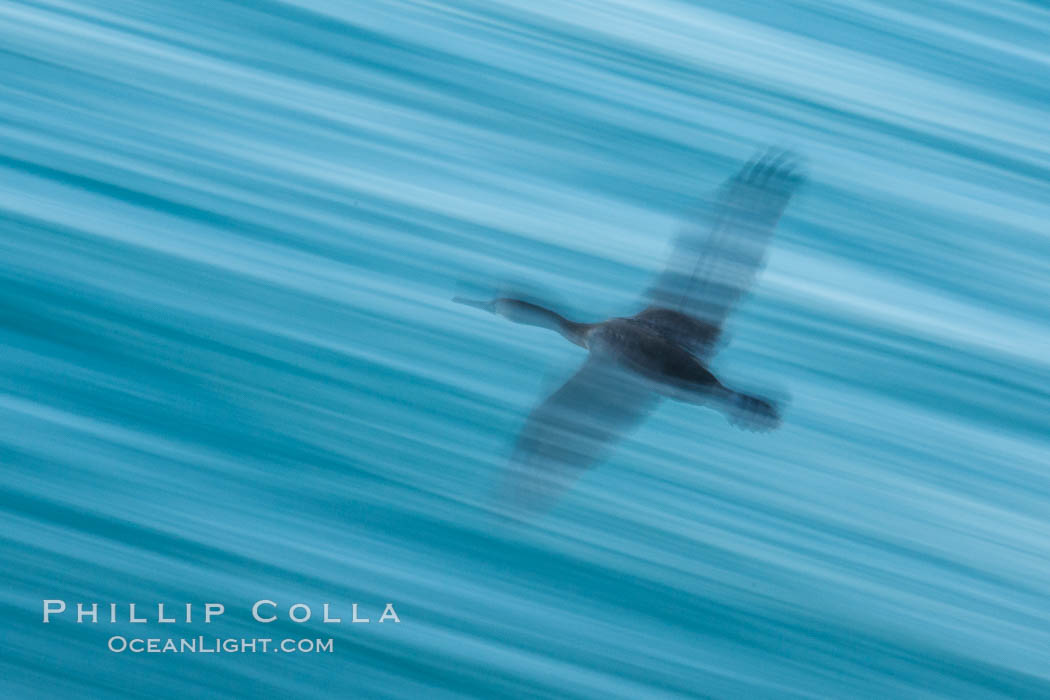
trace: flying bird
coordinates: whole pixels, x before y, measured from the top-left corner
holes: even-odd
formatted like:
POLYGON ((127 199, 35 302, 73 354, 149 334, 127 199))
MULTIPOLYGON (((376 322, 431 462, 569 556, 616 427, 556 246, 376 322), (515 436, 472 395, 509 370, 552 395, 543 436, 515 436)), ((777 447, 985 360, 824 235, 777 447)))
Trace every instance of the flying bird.
POLYGON ((576 323, 551 310, 526 301, 509 298, 480 301, 457 297, 453 301, 491 312, 515 322, 548 328, 588 351, 586 362, 568 381, 532 411, 518 439, 506 475, 501 498, 510 506, 533 513, 549 506, 587 468, 601 461, 618 439, 638 424, 664 398, 711 407, 723 412, 731 424, 750 430, 771 430, 779 425, 781 413, 773 401, 733 390, 722 383, 708 368, 727 315, 747 291, 764 262, 766 246, 784 209, 802 178, 797 160, 791 153, 771 151, 749 162, 720 188, 710 220, 689 222, 676 240, 668 264, 642 297, 647 308, 633 316, 612 318, 598 323, 576 323))

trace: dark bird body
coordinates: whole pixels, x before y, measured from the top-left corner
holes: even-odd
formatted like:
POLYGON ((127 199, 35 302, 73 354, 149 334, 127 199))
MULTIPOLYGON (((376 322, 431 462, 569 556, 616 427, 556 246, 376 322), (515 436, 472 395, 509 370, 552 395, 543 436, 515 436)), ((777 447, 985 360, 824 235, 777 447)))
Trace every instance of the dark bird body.
POLYGON ((589 351, 587 361, 574 376, 532 412, 519 438, 511 462, 504 495, 512 504, 533 510, 548 504, 585 469, 600 460, 617 440, 636 425, 663 398, 710 406, 723 412, 733 425, 756 430, 769 430, 779 425, 779 411, 771 401, 735 391, 722 384, 706 366, 714 353, 727 314, 749 286, 763 263, 766 244, 799 179, 787 154, 771 154, 750 163, 726 183, 717 203, 714 219, 704 235, 694 226, 688 227, 678 239, 666 269, 646 293, 647 308, 634 316, 612 318, 599 323, 578 323, 533 303, 507 298, 484 302, 458 298, 454 301, 490 311, 516 322, 548 328, 589 351))

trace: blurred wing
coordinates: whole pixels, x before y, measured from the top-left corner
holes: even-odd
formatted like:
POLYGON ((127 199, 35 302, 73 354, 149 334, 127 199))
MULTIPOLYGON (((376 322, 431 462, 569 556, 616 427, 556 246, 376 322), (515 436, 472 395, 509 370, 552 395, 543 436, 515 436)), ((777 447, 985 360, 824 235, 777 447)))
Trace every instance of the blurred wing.
POLYGON ((602 459, 617 440, 638 424, 658 401, 657 395, 639 379, 627 374, 611 363, 591 356, 579 371, 531 413, 518 440, 508 468, 501 499, 505 505, 521 510, 534 512, 549 506, 589 467, 602 459))
POLYGON ((790 153, 769 151, 761 158, 753 159, 724 184, 717 199, 709 227, 692 221, 677 239, 667 267, 647 292, 648 300, 652 307, 681 312, 719 329, 731 308, 749 288, 764 262, 766 247, 778 221, 801 177, 796 171, 797 161, 790 153))

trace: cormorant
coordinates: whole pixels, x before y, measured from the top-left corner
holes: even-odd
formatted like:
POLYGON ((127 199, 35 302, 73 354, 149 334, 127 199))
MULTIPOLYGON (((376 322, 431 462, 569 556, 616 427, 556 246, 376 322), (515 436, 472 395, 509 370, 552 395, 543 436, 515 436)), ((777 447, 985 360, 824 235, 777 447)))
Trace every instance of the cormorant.
POLYGON ((781 421, 777 406, 770 400, 738 392, 722 384, 707 368, 728 313, 750 285, 764 261, 766 244, 800 179, 796 159, 788 153, 770 151, 746 164, 720 191, 710 224, 704 228, 693 222, 679 235, 667 267, 646 292, 647 307, 635 316, 612 318, 599 323, 577 323, 534 303, 508 298, 480 302, 456 296, 454 301, 495 313, 515 322, 549 328, 590 352, 586 361, 577 373, 532 412, 520 435, 512 457, 504 496, 530 511, 550 504, 579 474, 597 461, 619 437, 632 428, 664 397, 713 407, 723 412, 731 423, 752 430, 774 429, 781 421))

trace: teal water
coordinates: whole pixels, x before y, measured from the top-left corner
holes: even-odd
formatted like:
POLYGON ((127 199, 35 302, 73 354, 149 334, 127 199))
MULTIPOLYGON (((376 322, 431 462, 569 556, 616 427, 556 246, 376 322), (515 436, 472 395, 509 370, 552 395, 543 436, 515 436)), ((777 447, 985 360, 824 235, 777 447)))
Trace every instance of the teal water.
POLYGON ((0 543, 0 694, 4 697, 928 697, 1050 697, 1050 228, 1050 12, 1039 2, 604 2, 10 1, 0 5, 0 543), (582 361, 583 351, 539 329, 513 325, 449 301, 463 287, 527 286, 583 321, 632 312, 690 206, 766 145, 785 146, 806 157, 808 178, 782 219, 757 286, 732 317, 714 368, 726 379, 785 399, 784 424, 773 434, 738 432, 711 410, 667 402, 547 514, 517 525, 494 519, 489 494, 528 411, 582 361), (332 654, 138 654, 107 651, 110 636, 333 638, 332 654), (224 602, 228 612, 212 624, 77 624, 70 612, 42 625, 43 599, 128 604, 224 602), (256 624, 247 612, 256 599, 311 605, 311 622, 256 624), (395 603, 400 624, 375 621, 386 602, 395 603), (373 623, 346 624, 355 601, 373 623), (319 622, 326 601, 345 624, 319 622))

